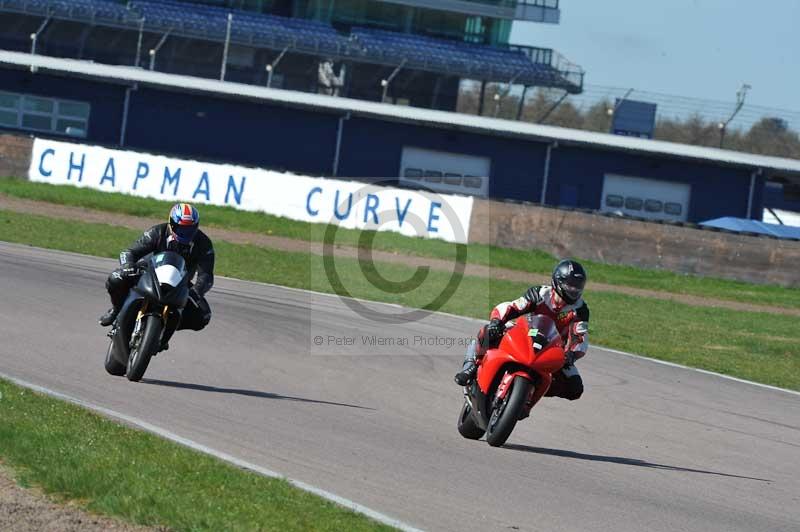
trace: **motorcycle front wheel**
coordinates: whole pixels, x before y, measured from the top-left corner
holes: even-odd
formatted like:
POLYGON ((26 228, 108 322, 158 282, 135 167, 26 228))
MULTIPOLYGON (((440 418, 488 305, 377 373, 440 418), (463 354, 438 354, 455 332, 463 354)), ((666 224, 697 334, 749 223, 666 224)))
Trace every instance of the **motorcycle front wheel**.
POLYGON ((531 381, 523 377, 516 376, 511 384, 511 388, 507 393, 504 399, 496 402, 492 410, 486 433, 486 439, 490 446, 498 447, 504 444, 513 430, 518 420, 520 412, 524 408, 531 389, 533 385, 531 381))
POLYGON ((126 376, 130 381, 139 381, 143 376, 147 368, 151 358, 157 351, 160 345, 160 341, 163 328, 162 320, 157 316, 150 315, 142 317, 142 334, 138 344, 131 351, 128 361, 126 376))

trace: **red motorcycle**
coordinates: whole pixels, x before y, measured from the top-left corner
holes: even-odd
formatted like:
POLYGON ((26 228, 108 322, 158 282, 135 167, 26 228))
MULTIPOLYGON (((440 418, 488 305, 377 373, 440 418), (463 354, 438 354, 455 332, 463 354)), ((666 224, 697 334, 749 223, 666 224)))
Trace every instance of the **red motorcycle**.
POLYGON ((458 420, 458 430, 464 438, 479 440, 485 433, 487 442, 492 446, 502 446, 511 434, 518 420, 528 417, 531 409, 547 391, 552 381, 552 374, 563 367, 565 355, 561 338, 552 319, 543 315, 529 315, 518 318, 514 323, 507 324, 506 332, 497 348, 488 349, 478 363, 477 377, 464 390, 465 401, 458 420))

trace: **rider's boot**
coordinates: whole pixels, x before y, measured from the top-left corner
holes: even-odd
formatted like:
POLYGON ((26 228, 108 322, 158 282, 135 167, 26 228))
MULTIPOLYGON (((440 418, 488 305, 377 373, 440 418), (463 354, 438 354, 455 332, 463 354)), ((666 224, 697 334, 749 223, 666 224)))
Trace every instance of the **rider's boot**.
POLYGON ((465 354, 463 365, 461 370, 455 375, 454 379, 457 384, 461 386, 465 386, 469 384, 474 377, 477 370, 476 360, 478 355, 478 344, 476 340, 472 340, 469 345, 465 354))
POLYGON ((109 310, 100 317, 98 321, 101 326, 105 327, 113 324, 120 310, 118 307, 114 307, 112 306, 109 310))
POLYGON ((466 360, 463 365, 462 370, 455 375, 454 379, 457 384, 461 386, 465 386, 469 384, 472 380, 476 372, 477 368, 475 361, 471 360, 466 360))

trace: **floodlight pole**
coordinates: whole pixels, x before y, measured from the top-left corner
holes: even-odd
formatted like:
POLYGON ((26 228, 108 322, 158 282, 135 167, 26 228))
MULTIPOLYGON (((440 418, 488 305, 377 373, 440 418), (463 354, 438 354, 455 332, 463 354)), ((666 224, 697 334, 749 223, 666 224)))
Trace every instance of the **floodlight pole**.
POLYGON ((510 92, 512 86, 514 82, 519 76, 523 72, 520 69, 508 82, 506 88, 502 93, 496 92, 493 98, 495 102, 494 118, 498 116, 500 107, 501 100, 506 98, 510 92))
POLYGON ((143 33, 145 21, 145 17, 142 17, 139 22, 139 31, 137 44, 137 48, 134 67, 139 67, 141 58, 141 53, 143 38, 143 33))
POLYGON ((226 37, 224 45, 223 55, 221 68, 220 79, 222 81, 224 81, 226 70, 227 61, 230 43, 231 30, 233 17, 233 14, 229 12, 227 18, 227 22, 226 37))
POLYGON ((149 50, 150 59, 149 70, 154 70, 155 61, 156 55, 160 49, 166 41, 169 35, 171 30, 168 30, 162 37, 156 45, 155 48, 149 50))
POLYGON ((479 93, 478 106, 477 115, 482 117, 483 113, 485 94, 486 84, 486 80, 481 80, 480 92, 479 93))
POLYGON ((539 118, 536 122, 540 124, 545 122, 544 121, 551 115, 553 111, 555 111, 567 97, 569 94, 569 92, 565 90, 561 97, 539 118))
POLYGON ((727 128, 729 124, 736 116, 744 105, 747 91, 752 88, 750 85, 745 83, 741 87, 737 93, 737 104, 731 116, 724 122, 719 124, 718 126, 720 130, 720 140, 719 147, 723 149, 724 140, 727 128))
POLYGON ((274 71, 286 53, 290 49, 291 45, 287 45, 276 58, 270 63, 266 65, 266 69, 268 73, 267 86, 268 88, 271 87, 271 84, 274 71))
POLYGON ((383 88, 382 97, 381 103, 385 103, 389 86, 393 80, 399 72, 404 66, 408 62, 404 58, 401 63, 393 71, 388 78, 381 80, 381 84, 383 88))
POLYGON ((518 106, 516 116, 517 121, 521 120, 522 115, 523 111, 526 94, 529 88, 529 85, 524 85, 523 89, 518 106))
MULTIPOLYGON (((31 55, 35 55, 36 53, 37 42, 39 34, 43 31, 51 19, 49 15, 41 24, 35 32, 30 34, 31 44, 31 55)), ((31 64, 30 70, 33 74, 37 71, 37 67, 31 64)))

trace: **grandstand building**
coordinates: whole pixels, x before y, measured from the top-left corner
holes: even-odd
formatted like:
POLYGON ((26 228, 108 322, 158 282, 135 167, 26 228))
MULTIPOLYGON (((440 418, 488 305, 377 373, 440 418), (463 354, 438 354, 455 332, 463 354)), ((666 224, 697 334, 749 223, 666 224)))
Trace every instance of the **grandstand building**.
POLYGON ((364 180, 379 179, 400 187, 425 188, 440 192, 593 211, 672 223, 696 223, 728 216, 760 220, 765 206, 778 212, 788 205, 768 202, 767 183, 780 184, 781 199, 794 200, 800 187, 799 161, 652 140, 630 124, 619 125, 630 137, 453 113, 462 79, 558 87, 570 93, 582 90, 581 70, 559 68, 555 52, 543 49, 524 49, 506 44, 512 19, 557 23, 559 14, 557 0, 529 0, 525 3, 454 0, 336 0, 193 2, 133 0, 126 4, 107 0, 0 0, 0 130, 73 141, 77 155, 83 146, 104 146, 208 162, 230 163, 308 175, 364 180), (447 6, 433 15, 430 4, 447 6), (385 105, 381 99, 412 106, 385 105))
POLYGON ((581 93, 584 72, 551 49, 509 44, 512 21, 558 23, 560 17, 559 0, 130 0, 0 0, 0 46, 6 50, 31 51, 45 55, 90 60, 106 64, 129 65, 159 71, 308 92, 315 92, 445 110, 457 109, 459 89, 466 80, 509 84, 560 88, 570 93, 581 93))

